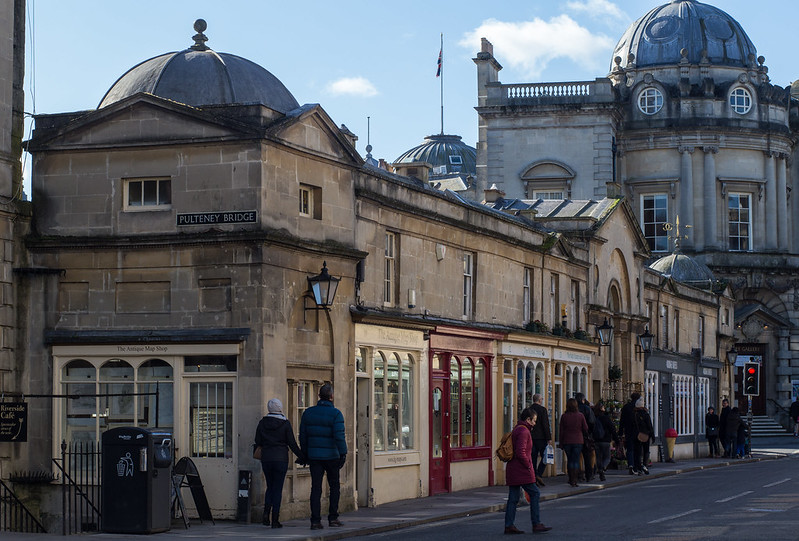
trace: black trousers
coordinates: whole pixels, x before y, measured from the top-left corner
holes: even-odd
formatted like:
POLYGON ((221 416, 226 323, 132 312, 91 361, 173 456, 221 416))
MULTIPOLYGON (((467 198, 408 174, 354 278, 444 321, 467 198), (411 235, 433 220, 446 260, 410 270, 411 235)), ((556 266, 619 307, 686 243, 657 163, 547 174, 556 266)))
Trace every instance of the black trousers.
POLYGON ((532 462, 536 477, 537 478, 542 476, 546 466, 544 462, 544 456, 547 444, 547 440, 533 439, 532 456, 532 462))
POLYGON ((329 501, 328 520, 332 521, 337 519, 339 515, 338 510, 340 495, 340 459, 333 459, 331 460, 311 460, 309 466, 312 481, 310 501, 311 511, 311 523, 321 523, 321 505, 322 483, 323 477, 326 473, 329 489, 329 501))

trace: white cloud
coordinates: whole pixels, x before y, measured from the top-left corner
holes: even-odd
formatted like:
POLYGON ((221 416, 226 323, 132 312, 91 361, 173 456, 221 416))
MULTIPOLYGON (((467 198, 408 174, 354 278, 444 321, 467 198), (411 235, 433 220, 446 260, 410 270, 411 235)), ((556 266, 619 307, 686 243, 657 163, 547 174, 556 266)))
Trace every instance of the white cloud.
POLYGON ((575 21, 567 15, 559 15, 547 21, 539 18, 522 22, 506 22, 490 19, 483 22, 480 27, 469 33, 461 40, 460 45, 475 51, 480 50, 480 37, 486 37, 494 46, 494 55, 500 62, 520 71, 524 76, 535 79, 539 78, 550 62, 559 59, 568 59, 577 64, 596 71, 601 71, 606 62, 607 58, 617 41, 602 34, 595 34, 575 21))
POLYGON ((344 77, 329 83, 326 87, 327 91, 332 94, 338 96, 342 95, 362 97, 372 97, 378 94, 376 87, 367 79, 363 77, 344 77))
POLYGON ((567 9, 573 12, 583 14, 587 14, 593 17, 598 16, 608 16, 618 21, 628 21, 629 17, 615 4, 607 0, 583 0, 581 1, 569 1, 566 5, 567 9))

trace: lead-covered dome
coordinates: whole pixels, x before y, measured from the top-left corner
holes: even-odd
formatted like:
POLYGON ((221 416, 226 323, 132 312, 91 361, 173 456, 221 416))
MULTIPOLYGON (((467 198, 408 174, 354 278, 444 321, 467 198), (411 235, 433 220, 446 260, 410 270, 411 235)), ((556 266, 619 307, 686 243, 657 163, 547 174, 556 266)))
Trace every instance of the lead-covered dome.
POLYGON ((704 264, 682 253, 678 252, 662 257, 651 264, 650 268, 681 283, 704 289, 712 289, 715 280, 711 270, 704 264))
POLYGON ((118 79, 101 100, 98 108, 104 107, 140 92, 144 92, 181 103, 194 106, 242 104, 260 104, 284 114, 300 105, 283 84, 267 70, 251 61, 231 54, 215 52, 205 45, 207 38, 203 33, 207 24, 201 19, 195 22, 194 28, 198 33, 193 37, 195 44, 186 50, 164 54, 145 61, 132 68, 118 79))
POLYGON ((748 68, 756 57, 756 48, 738 22, 725 12, 715 7, 692 0, 676 0, 653 9, 630 26, 617 44, 611 60, 611 71, 615 65, 614 59, 620 56, 622 67, 628 67, 630 60, 629 54, 633 54, 636 67, 676 64, 682 60, 681 50, 685 49, 687 61, 696 65, 705 57, 713 64, 748 68))
POLYGON ((425 137, 425 142, 405 152, 395 160, 394 164, 421 162, 427 162, 433 166, 433 177, 437 175, 459 174, 476 175, 476 149, 462 142, 461 136, 440 134, 425 137))

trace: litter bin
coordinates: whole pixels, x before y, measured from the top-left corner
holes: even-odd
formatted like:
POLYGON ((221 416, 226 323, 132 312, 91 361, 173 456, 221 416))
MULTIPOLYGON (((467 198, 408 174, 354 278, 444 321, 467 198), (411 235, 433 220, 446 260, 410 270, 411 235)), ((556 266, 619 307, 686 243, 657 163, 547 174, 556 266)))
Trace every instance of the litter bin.
POLYGON ((136 427, 122 427, 109 430, 102 434, 102 489, 101 528, 103 532, 145 534, 167 531, 170 527, 170 497, 172 454, 170 434, 159 430, 149 430, 136 427))

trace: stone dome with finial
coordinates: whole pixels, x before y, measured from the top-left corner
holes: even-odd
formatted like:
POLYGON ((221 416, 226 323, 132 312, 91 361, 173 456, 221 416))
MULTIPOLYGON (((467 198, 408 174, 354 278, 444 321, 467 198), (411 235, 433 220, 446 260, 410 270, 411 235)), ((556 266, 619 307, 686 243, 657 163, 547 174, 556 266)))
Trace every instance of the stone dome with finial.
POLYGON ((755 47, 739 23, 724 11, 713 6, 693 0, 674 0, 649 11, 631 25, 619 41, 611 58, 611 72, 619 59, 621 67, 627 68, 634 64, 637 68, 662 65, 679 64, 684 58, 691 64, 706 63, 746 68, 753 67, 757 55, 755 47))
POLYGON ((284 114, 298 107, 298 102, 285 86, 271 73, 257 64, 235 55, 213 51, 205 43, 208 39, 204 32, 207 27, 205 20, 199 19, 193 24, 197 34, 193 36, 194 45, 182 51, 164 54, 145 61, 133 67, 118 79, 101 100, 98 108, 102 108, 135 94, 143 92, 181 103, 197 107, 219 105, 246 104, 259 104, 284 114))
POLYGON ((671 254, 660 258, 648 266, 664 276, 672 277, 675 281, 703 289, 712 289, 715 281, 713 273, 707 266, 693 258, 677 251, 671 254))

